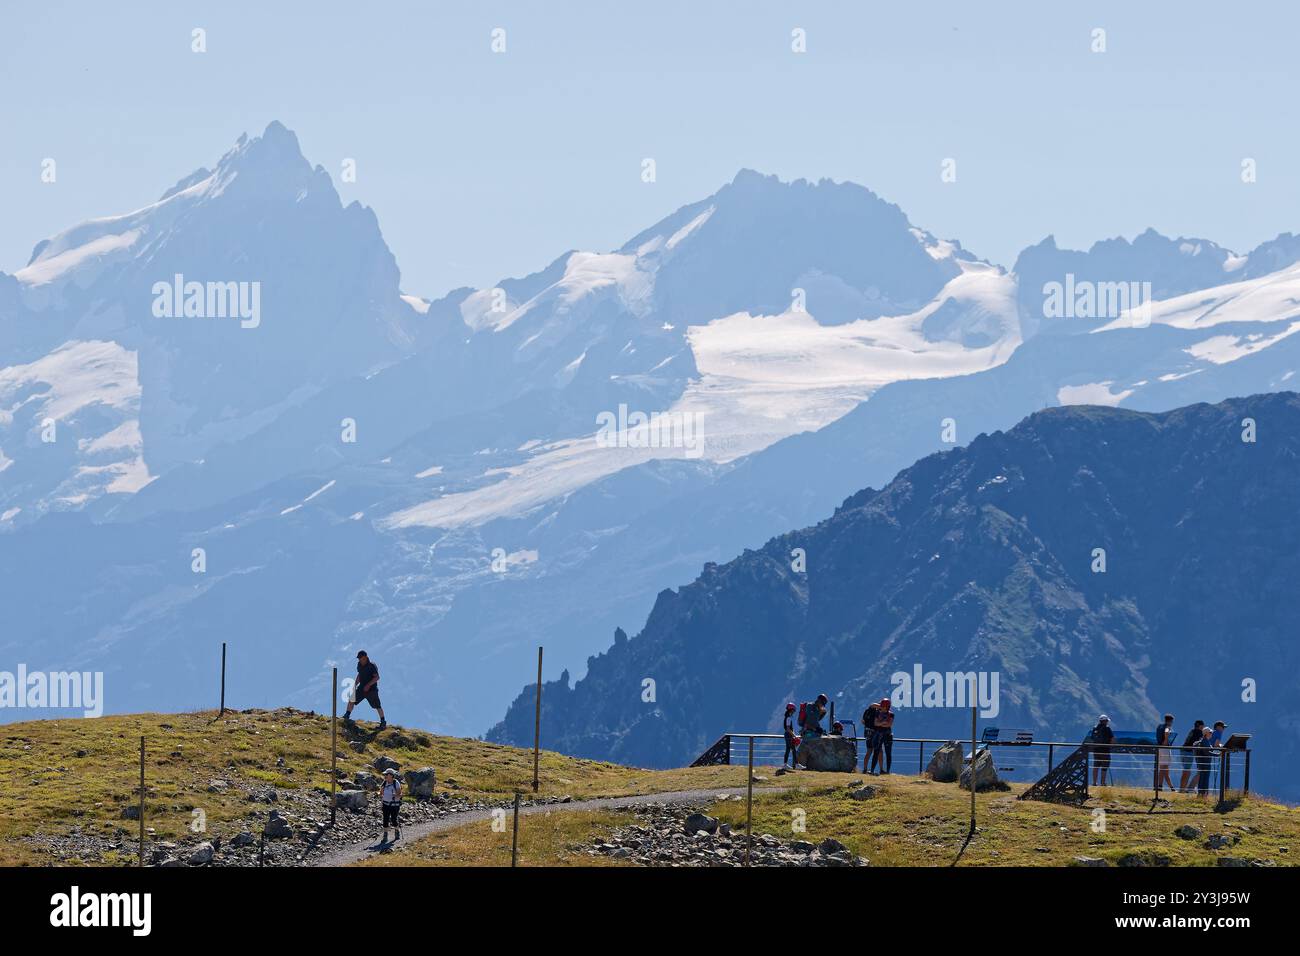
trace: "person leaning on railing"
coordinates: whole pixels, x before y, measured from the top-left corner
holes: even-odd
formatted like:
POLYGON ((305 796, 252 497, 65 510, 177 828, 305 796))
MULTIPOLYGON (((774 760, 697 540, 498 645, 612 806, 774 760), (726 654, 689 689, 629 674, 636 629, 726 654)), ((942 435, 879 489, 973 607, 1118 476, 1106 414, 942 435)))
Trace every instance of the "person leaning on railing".
POLYGON ((1189 792, 1189 785, 1193 771, 1193 748, 1202 736, 1202 731, 1205 726, 1204 721, 1197 719, 1193 727, 1184 738, 1182 748, 1180 752, 1180 763, 1182 770, 1181 778, 1178 790, 1182 792, 1189 792))
POLYGON ((1100 714, 1096 725, 1089 734, 1088 740, 1094 744, 1099 744, 1103 746, 1089 748, 1093 754, 1093 786, 1105 786, 1107 781, 1111 758, 1111 751, 1110 746, 1114 740, 1114 733, 1109 724, 1108 715, 1100 714))
POLYGON ((1203 726, 1201 739, 1194 744, 1195 762, 1197 773, 1197 795, 1203 797, 1208 796, 1211 772, 1211 764, 1213 752, 1216 747, 1213 738, 1214 731, 1211 727, 1203 726))

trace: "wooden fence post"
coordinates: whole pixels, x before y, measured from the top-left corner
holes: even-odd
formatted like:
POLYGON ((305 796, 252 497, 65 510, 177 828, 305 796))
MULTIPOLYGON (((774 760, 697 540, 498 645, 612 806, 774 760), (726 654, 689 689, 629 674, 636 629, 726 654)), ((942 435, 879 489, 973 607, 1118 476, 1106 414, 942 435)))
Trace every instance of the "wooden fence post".
POLYGON ((543 649, 540 645, 538 651, 537 685, 536 698, 535 725, 534 770, 532 789, 535 794, 539 789, 539 762, 540 740, 540 723, 542 688, 542 671, 543 649))
POLYGON ((517 789, 514 794, 513 815, 513 828, 511 862, 511 868, 517 867, 518 836, 519 834, 519 817, 521 794, 517 789))
POLYGON ((335 826, 336 820, 337 752, 336 740, 337 736, 337 703, 338 699, 337 688, 337 666, 332 669, 331 744, 331 769, 330 808, 331 826, 335 826))
POLYGON ((752 827, 753 770, 754 738, 751 734, 748 740, 747 816, 746 829, 746 843, 745 866, 750 866, 753 840, 752 827))
POLYGON ((138 808, 139 824, 139 864, 142 868, 145 864, 145 737, 141 735, 140 742, 140 792, 138 808))
POLYGON ((971 753, 969 783, 971 796, 970 815, 970 826, 969 833, 972 838, 976 831, 976 803, 975 799, 976 787, 976 738, 977 708, 973 706, 971 710, 972 719, 971 730, 971 753))

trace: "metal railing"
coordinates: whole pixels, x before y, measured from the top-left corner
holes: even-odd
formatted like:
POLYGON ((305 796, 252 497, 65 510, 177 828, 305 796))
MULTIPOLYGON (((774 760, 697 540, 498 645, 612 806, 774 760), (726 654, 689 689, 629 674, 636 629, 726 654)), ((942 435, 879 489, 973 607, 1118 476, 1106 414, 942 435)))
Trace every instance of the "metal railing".
MULTIPOLYGON (((1000 779, 1027 784, 1038 780, 1081 747, 1087 748, 1090 780, 1104 768, 1105 780, 1093 785, 1149 789, 1157 796, 1170 791, 1162 771, 1167 763, 1169 779, 1175 793, 1196 791, 1225 801, 1235 782, 1242 795, 1249 792, 1251 749, 1202 748, 1136 743, 1108 744, 1061 741, 978 741, 976 750, 989 749, 1000 779), (1162 762, 1161 751, 1168 755, 1162 762)), ((695 764, 747 762, 749 742, 753 740, 753 761, 756 766, 781 766, 785 753, 785 739, 782 734, 729 732, 721 737, 695 764)), ((937 747, 954 742, 962 747, 964 763, 970 759, 970 740, 893 737, 891 772, 906 774, 922 774, 937 747)), ((844 735, 855 742, 859 768, 865 758, 869 761, 865 738, 844 735)))

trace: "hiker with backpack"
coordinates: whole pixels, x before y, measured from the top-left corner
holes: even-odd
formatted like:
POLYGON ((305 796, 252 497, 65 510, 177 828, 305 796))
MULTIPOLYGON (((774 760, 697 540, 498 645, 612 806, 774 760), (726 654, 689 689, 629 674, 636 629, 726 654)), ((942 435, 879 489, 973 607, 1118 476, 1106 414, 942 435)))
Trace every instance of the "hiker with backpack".
POLYGON ((394 833, 394 841, 401 838, 399 815, 402 797, 402 788, 394 769, 390 767, 384 770, 384 779, 381 789, 381 805, 383 828, 381 842, 388 843, 388 833, 390 822, 394 833))
POLYGON ((871 772, 876 772, 876 767, 880 766, 883 774, 890 774, 892 766, 892 750, 893 736, 892 729, 895 717, 891 709, 891 699, 885 698, 878 703, 875 721, 875 732, 871 760, 871 772))
POLYGON ((863 758, 863 773, 870 773, 868 763, 874 753, 877 732, 876 727, 876 720, 879 710, 879 702, 872 702, 864 711, 862 715, 862 735, 864 743, 863 758))
POLYGON ((814 702, 801 704, 799 715, 799 721, 802 738, 814 738, 824 736, 825 732, 820 722, 827 712, 828 708, 828 697, 824 693, 819 695, 814 702))
POLYGON ((387 725, 378 690, 379 671, 376 665, 370 660, 366 651, 362 650, 357 653, 357 675, 353 690, 352 700, 348 704, 342 719, 345 724, 353 724, 351 716, 354 706, 363 699, 380 715, 379 731, 385 729, 387 725))

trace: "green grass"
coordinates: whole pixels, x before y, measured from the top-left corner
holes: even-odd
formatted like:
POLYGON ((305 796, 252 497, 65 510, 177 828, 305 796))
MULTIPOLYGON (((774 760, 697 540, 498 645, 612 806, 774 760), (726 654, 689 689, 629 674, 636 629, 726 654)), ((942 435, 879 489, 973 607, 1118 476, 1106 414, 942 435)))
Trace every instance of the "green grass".
MULTIPOLYGON (((19 723, 0 726, 0 865, 49 863, 29 837, 64 835, 75 827, 123 840, 124 848, 102 862, 132 865, 138 822, 121 818, 122 809, 137 802, 140 736, 146 736, 146 823, 153 839, 193 838, 188 830, 195 808, 205 813, 209 832, 228 833, 266 804, 249 804, 248 790, 270 786, 320 799, 312 788, 329 786, 329 718, 290 710, 228 713, 218 721, 214 711, 172 715, 146 714, 19 723), (229 782, 226 793, 207 791, 213 778, 229 782)), ((1169 857, 1174 865, 1211 866, 1220 855, 1251 857, 1288 865, 1300 852, 1300 810, 1255 796, 1223 813, 1192 797, 1173 795, 1171 806, 1152 809, 1148 791, 1104 788, 1083 808, 1014 800, 1023 787, 977 796, 978 834, 966 845, 970 795, 954 786, 903 775, 864 779, 881 790, 873 800, 850 801, 846 784, 862 776, 800 773, 777 777, 762 767, 763 786, 785 788, 755 796, 755 832, 816 841, 831 835, 877 865, 1070 865, 1076 855, 1116 861, 1127 853, 1144 851, 1169 857), (1207 850, 1203 837, 1216 833, 1241 836, 1229 850, 1207 850), (1179 840, 1172 831, 1187 822, 1205 831, 1196 841, 1179 840), (1106 832, 1093 832, 1093 809, 1105 810, 1106 832), (795 831, 796 811, 802 811, 803 832, 795 831)), ((350 774, 386 753, 406 767, 435 767, 440 791, 489 800, 506 799, 517 789, 531 795, 532 755, 528 750, 393 727, 370 739, 374 724, 364 724, 365 751, 354 752, 340 733, 338 765, 350 774)), ((729 766, 652 771, 543 752, 540 761, 541 795, 585 798, 745 785, 745 767, 729 766)), ((597 865, 605 862, 567 848, 593 841, 631 815, 605 812, 560 811, 520 818, 526 865, 597 865)), ((412 865, 509 864, 509 833, 494 833, 488 824, 471 824, 411 844, 374 862, 412 865)), ((744 802, 712 805, 732 825, 744 823, 744 802)))
MULTIPOLYGON (((1175 866, 1214 866, 1219 855, 1267 859, 1289 866, 1300 851, 1300 810, 1256 798, 1244 798, 1230 812, 1216 813, 1211 803, 1173 794, 1170 806, 1153 808, 1149 792, 1102 787, 1083 808, 1015 799, 1026 787, 1014 784, 1010 791, 976 795, 977 834, 967 845, 971 795, 954 784, 935 783, 921 777, 895 776, 868 779, 880 792, 869 801, 852 801, 845 787, 809 786, 754 800, 754 832, 817 842, 831 835, 875 865, 898 866, 998 865, 1071 866, 1076 856, 1098 857, 1114 864, 1127 854, 1141 852, 1168 857, 1175 866), (1206 836, 1218 833, 1242 837, 1232 848, 1216 851, 1204 848, 1206 836), (1175 828, 1187 823, 1204 831, 1198 840, 1184 840, 1174 835, 1175 828), (1105 832, 1095 831, 1093 823, 1104 818, 1105 832), (804 832, 794 830, 801 819, 804 832)), ((745 805, 729 802, 718 809, 721 818, 737 827, 745 823, 745 805)))
MULTIPOLYGON (((615 827, 629 821, 626 815, 607 811, 557 811, 529 813, 520 817, 518 866, 612 866, 621 862, 602 856, 591 856, 575 848, 607 837, 615 827)), ((438 832, 380 855, 369 857, 357 866, 484 866, 507 867, 511 865, 512 828, 507 814, 504 831, 493 830, 490 820, 475 821, 446 831, 438 832)))
MULTIPOLYGON (((222 832, 244 822, 252 806, 266 811, 267 805, 248 803, 248 789, 271 787, 302 792, 330 785, 330 730, 328 717, 286 709, 272 711, 228 712, 218 721, 214 710, 182 714, 144 714, 15 723, 0 727, 0 865, 49 863, 26 838, 36 834, 58 836, 75 828, 134 841, 139 822, 121 818, 122 809, 138 801, 140 736, 146 737, 146 824, 153 839, 188 838, 195 808, 205 813, 208 832, 222 832), (216 778, 230 783, 226 793, 210 793, 207 785, 216 778)), ((388 754, 406 767, 434 767, 440 791, 487 799, 508 798, 517 788, 530 795, 534 761, 531 751, 473 740, 439 736, 395 726, 368 740, 363 754, 352 751, 340 727, 337 766, 350 773, 366 767, 379 754, 388 754)), ((651 771, 542 751, 539 769, 541 795, 612 796, 744 784, 744 767, 720 767, 651 771)), ((376 725, 367 723, 360 726, 367 739, 376 725)), ((124 862, 134 862, 134 854, 122 850, 124 862)))

